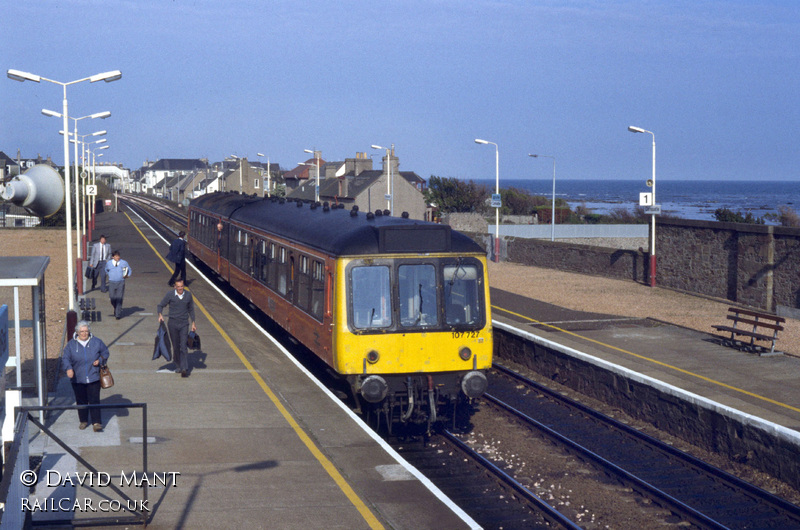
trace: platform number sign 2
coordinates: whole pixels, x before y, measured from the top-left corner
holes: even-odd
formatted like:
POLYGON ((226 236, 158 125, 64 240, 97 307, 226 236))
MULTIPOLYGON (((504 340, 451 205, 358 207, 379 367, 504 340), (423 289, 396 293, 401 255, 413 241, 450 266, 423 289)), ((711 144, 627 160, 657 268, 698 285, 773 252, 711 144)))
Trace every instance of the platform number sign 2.
POLYGON ((86 191, 86 195, 91 196, 96 196, 97 194, 97 185, 86 185, 85 187, 86 191))

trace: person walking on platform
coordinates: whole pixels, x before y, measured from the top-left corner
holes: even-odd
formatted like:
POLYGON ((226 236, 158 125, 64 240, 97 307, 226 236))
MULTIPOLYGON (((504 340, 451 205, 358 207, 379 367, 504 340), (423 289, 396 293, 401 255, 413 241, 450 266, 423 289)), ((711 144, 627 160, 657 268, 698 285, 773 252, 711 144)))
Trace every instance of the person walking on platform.
POLYGON ((92 253, 89 265, 93 269, 92 274, 92 291, 96 288, 98 277, 100 277, 100 290, 103 294, 108 291, 107 280, 105 269, 106 262, 111 256, 111 246, 106 241, 105 235, 101 235, 99 241, 93 244, 92 249, 92 253))
POLYGON ((185 233, 184 231, 180 231, 177 238, 171 243, 168 255, 165 258, 175 264, 174 271, 168 282, 168 285, 173 286, 179 275, 184 284, 186 280, 186 265, 185 258, 186 248, 185 233))
POLYGON ((184 281, 178 278, 174 284, 174 290, 167 293, 157 307, 158 318, 159 322, 165 321, 162 314, 164 307, 169 307, 169 318, 167 326, 173 349, 173 359, 177 367, 176 372, 180 372, 182 377, 189 377, 187 340, 190 326, 192 332, 196 332, 194 305, 192 293, 185 290, 184 281))
POLYGON ((109 283, 109 292, 111 304, 114 309, 114 315, 118 321, 122 317, 122 305, 124 297, 125 285, 125 278, 132 276, 132 269, 126 261, 121 259, 120 252, 116 250, 112 252, 112 259, 107 262, 105 268, 109 283))
MULTIPOLYGON (((70 378, 77 405, 96 405, 100 403, 100 366, 106 364, 110 354, 108 349, 102 340, 92 335, 90 329, 90 324, 86 321, 80 321, 76 326, 73 338, 68 342, 63 351, 62 358, 66 375, 70 378)), ((94 432, 102 432, 101 410, 96 408, 78 410, 79 424, 79 429, 82 430, 88 427, 90 415, 94 432)))

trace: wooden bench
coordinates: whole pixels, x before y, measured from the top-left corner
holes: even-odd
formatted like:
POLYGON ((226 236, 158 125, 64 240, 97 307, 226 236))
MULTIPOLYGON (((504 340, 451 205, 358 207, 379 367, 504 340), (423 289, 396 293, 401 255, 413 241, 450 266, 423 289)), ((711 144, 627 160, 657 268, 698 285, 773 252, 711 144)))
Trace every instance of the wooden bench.
POLYGON ((778 338, 778 332, 785 328, 780 324, 785 322, 784 318, 770 314, 733 307, 729 307, 727 318, 733 322, 733 326, 723 325, 713 325, 712 327, 718 331, 730 333, 730 337, 724 337, 725 344, 748 351, 752 351, 760 353, 767 351, 765 346, 757 345, 755 341, 764 341, 770 343, 769 353, 775 353, 775 342, 778 338), (738 340, 737 336, 749 337, 749 343, 738 340))

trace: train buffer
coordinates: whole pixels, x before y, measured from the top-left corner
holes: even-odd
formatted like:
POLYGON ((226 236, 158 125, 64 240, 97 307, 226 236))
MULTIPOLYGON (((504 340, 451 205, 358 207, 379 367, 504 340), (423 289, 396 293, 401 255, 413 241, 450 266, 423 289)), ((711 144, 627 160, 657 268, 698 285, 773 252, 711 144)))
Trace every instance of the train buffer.
POLYGON ((761 355, 769 355, 781 353, 775 351, 775 342, 778 338, 778 332, 785 328, 780 324, 785 322, 784 318, 772 314, 733 307, 729 307, 727 319, 732 321, 732 325, 711 325, 714 329, 726 334, 722 339, 723 344, 761 355), (757 341, 770 343, 768 347, 755 341, 757 341), (742 340, 738 337, 746 337, 742 340))

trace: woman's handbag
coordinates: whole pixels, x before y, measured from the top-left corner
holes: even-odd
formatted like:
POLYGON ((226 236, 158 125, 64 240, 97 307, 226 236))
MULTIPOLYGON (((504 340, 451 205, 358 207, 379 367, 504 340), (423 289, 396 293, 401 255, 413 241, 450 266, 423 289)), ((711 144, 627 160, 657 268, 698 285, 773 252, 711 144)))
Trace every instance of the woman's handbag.
POLYGON ((100 365, 100 383, 101 389, 107 389, 113 387, 114 383, 113 377, 107 365, 100 365))

